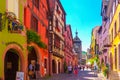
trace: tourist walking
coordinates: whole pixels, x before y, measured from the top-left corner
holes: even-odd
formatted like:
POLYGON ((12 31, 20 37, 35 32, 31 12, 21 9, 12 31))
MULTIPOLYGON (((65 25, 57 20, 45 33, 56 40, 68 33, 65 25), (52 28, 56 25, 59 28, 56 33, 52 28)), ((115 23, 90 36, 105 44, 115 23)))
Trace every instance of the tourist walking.
POLYGON ((78 67, 79 66, 75 65, 74 69, 74 73, 77 77, 78 75, 78 67))
POLYGON ((97 65, 95 60, 94 63, 93 68, 94 72, 94 76, 97 76, 97 65))
POLYGON ((31 64, 29 65, 28 70, 29 80, 37 79, 36 78, 36 69, 35 71, 36 67, 36 61, 35 60, 31 60, 31 64))
POLYGON ((68 67, 68 73, 71 74, 72 72, 72 66, 70 64, 68 67))

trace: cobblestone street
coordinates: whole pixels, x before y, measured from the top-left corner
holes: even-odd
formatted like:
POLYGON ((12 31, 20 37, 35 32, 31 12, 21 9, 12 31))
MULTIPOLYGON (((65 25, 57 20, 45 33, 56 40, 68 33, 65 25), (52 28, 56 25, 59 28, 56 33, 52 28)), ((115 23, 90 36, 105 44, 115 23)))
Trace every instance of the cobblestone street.
POLYGON ((40 80, 105 80, 102 74, 100 73, 96 75, 98 76, 94 76, 94 75, 93 71, 90 71, 86 70, 84 71, 79 71, 79 72, 78 76, 74 74, 61 74, 57 75, 57 74, 49 78, 43 79, 40 80))

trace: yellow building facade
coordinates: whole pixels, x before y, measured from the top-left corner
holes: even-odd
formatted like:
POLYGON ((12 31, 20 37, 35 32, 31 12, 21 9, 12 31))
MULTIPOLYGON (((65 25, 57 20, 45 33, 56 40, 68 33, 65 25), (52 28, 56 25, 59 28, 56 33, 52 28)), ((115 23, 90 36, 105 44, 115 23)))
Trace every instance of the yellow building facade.
POLYGON ((109 19, 110 23, 109 32, 109 42, 111 46, 109 49, 109 55, 110 69, 110 80, 120 80, 119 76, 120 72, 120 4, 116 2, 110 2, 109 4, 109 8, 111 4, 112 5, 109 17, 111 17, 109 19))
POLYGON ((91 43, 90 48, 91 48, 90 52, 91 52, 93 58, 95 55, 96 51, 95 47, 96 49, 96 42, 98 35, 97 37, 97 33, 100 27, 98 26, 97 26, 92 30, 91 43))
POLYGON ((92 32, 91 42, 90 49, 91 47, 91 52, 92 56, 95 54, 94 49, 95 51, 94 47, 95 45, 95 41, 93 33, 92 32))

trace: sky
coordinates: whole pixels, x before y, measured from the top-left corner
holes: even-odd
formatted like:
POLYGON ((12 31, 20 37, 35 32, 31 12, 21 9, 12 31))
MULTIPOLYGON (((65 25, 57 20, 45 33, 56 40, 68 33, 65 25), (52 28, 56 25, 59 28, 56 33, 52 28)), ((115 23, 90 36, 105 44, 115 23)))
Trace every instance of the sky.
POLYGON ((70 24, 71 26, 73 37, 74 39, 76 30, 78 31, 78 36, 82 42, 82 49, 83 51, 87 51, 87 48, 90 48, 91 38, 91 33, 93 28, 97 26, 101 26, 102 25, 101 10, 101 6, 102 0, 60 0, 64 9, 66 13, 66 24, 70 24))

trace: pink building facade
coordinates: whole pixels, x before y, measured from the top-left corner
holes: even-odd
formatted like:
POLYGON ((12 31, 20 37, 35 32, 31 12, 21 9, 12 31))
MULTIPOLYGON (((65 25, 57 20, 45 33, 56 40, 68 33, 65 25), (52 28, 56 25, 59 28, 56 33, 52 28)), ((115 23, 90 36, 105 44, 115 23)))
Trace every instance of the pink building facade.
POLYGON ((101 54, 99 55, 100 61, 101 63, 105 62, 103 63, 108 64, 108 48, 110 48, 106 46, 109 44, 109 19, 107 17, 107 13, 108 1, 105 1, 103 0, 102 5, 102 9, 101 13, 102 19, 102 28, 100 36, 103 36, 99 39, 99 43, 100 49, 99 50, 101 54))
POLYGON ((69 65, 73 65, 73 50, 72 52, 73 48, 73 38, 71 28, 71 26, 69 25, 66 26, 66 31, 64 32, 65 46, 65 51, 64 56, 65 54, 65 60, 68 66, 69 65))

